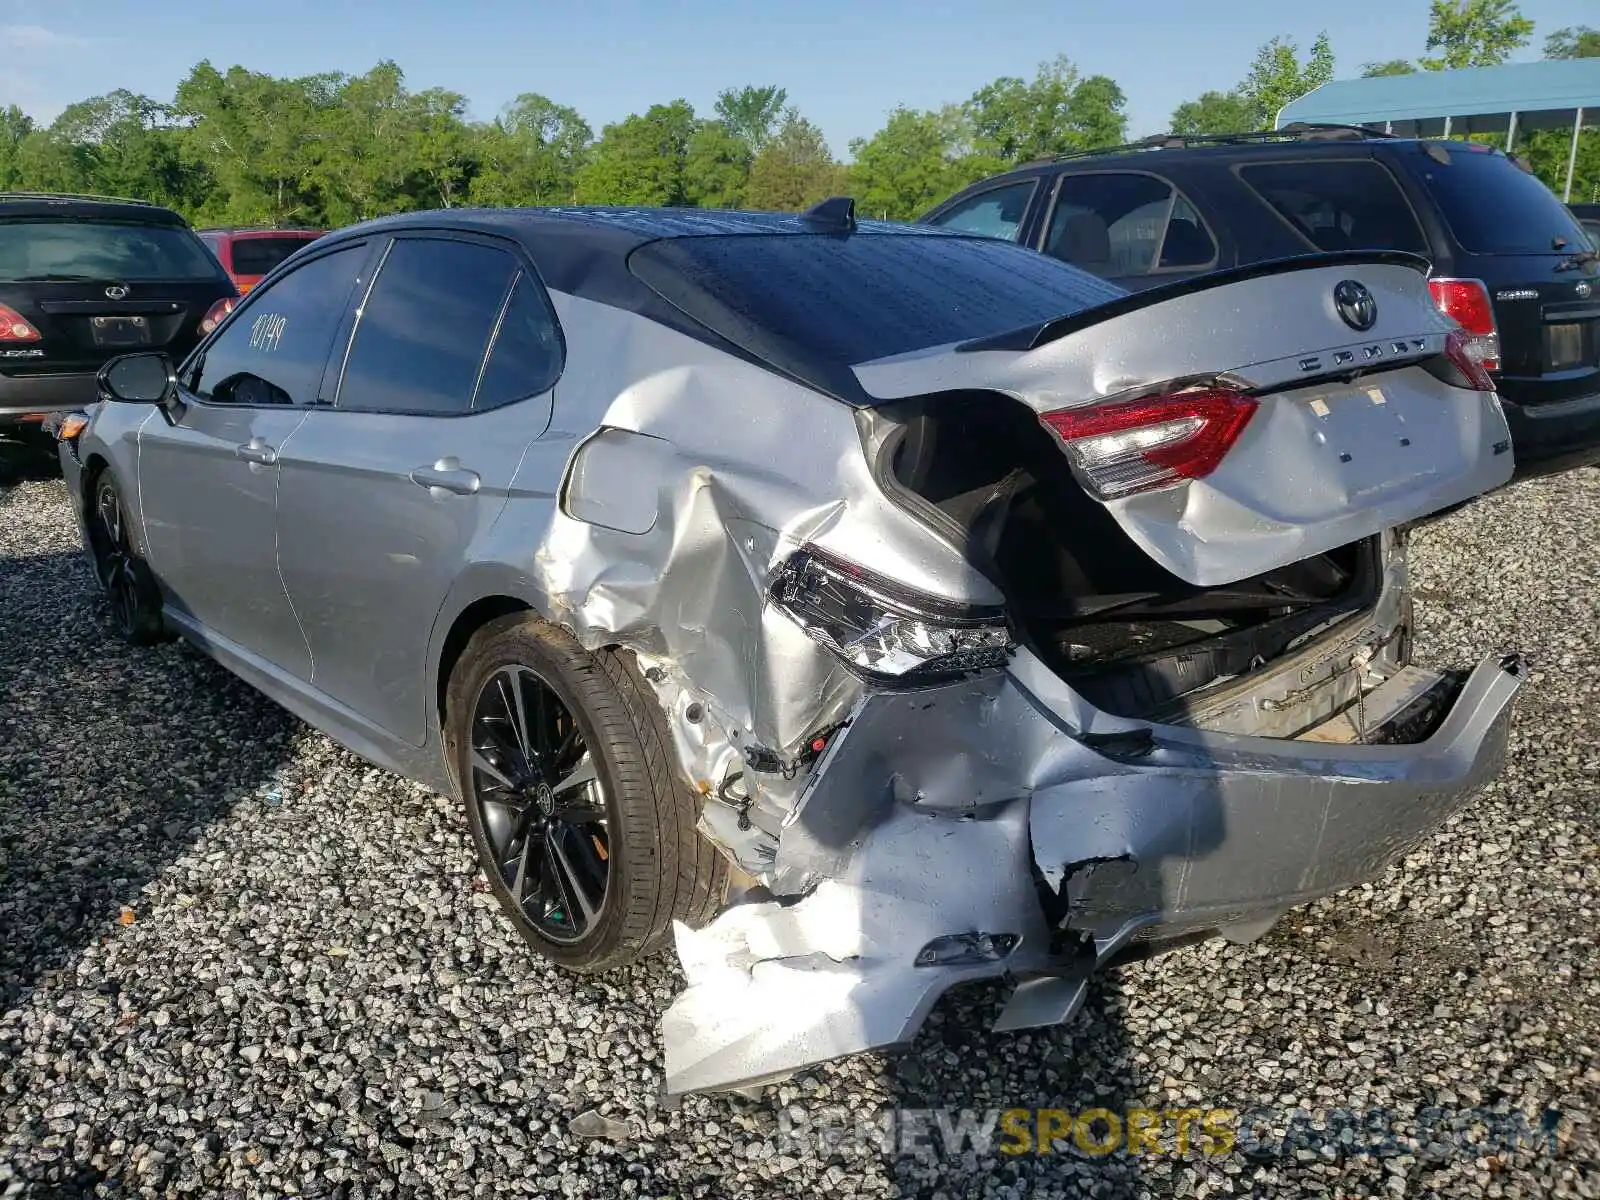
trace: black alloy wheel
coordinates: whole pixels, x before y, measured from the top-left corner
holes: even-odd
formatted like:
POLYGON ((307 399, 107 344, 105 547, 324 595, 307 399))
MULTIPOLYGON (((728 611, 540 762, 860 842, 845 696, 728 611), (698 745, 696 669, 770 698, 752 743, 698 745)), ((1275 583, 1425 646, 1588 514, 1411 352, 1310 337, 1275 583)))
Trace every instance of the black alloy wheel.
POLYGON ((582 942, 599 927, 609 893, 611 845, 610 822, 594 759, 573 716, 554 689, 528 666, 508 665, 493 672, 479 690, 472 713, 469 794, 476 807, 501 882, 528 922, 544 937, 565 945, 582 942))
POLYGON ((114 628, 122 639, 136 645, 149 645, 164 637, 160 592, 149 569, 137 551, 115 479, 107 471, 96 480, 91 513, 87 522, 97 580, 108 601, 114 628))

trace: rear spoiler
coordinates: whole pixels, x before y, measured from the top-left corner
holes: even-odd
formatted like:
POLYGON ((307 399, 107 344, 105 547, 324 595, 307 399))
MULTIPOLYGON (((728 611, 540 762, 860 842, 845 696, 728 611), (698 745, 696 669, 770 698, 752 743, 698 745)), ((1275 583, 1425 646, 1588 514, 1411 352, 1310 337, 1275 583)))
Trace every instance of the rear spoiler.
POLYGON ((1430 259, 1410 252, 1382 250, 1356 250, 1298 255, 1228 268, 1145 289, 1072 314, 963 342, 953 347, 956 353, 987 351, 1026 352, 1109 319, 1123 316, 1161 302, 1252 279, 1317 267, 1385 265, 1409 266, 1425 274, 1432 268, 1430 259))

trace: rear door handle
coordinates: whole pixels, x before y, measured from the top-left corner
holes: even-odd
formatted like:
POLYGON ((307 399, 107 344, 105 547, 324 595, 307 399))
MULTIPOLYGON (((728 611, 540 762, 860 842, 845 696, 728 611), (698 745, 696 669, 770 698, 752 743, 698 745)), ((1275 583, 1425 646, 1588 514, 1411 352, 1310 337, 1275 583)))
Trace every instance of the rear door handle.
POLYGON ((275 448, 267 444, 260 437, 252 437, 249 442, 236 447, 236 456, 249 463, 260 465, 274 465, 277 460, 277 454, 275 448))
POLYGON ((455 457, 446 457, 429 466, 419 467, 410 472, 410 478, 413 482, 432 491, 436 489, 458 495, 473 495, 480 489, 481 477, 475 472, 462 467, 455 457))

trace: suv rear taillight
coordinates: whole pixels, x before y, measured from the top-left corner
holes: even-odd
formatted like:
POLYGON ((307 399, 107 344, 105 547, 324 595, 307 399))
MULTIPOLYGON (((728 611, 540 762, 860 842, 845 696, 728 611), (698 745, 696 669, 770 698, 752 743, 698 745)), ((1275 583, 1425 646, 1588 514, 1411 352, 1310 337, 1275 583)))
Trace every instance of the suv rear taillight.
POLYGON ((199 331, 202 335, 209 335, 237 305, 237 297, 226 297, 214 303, 200 322, 199 331))
POLYGON ((0 343, 18 343, 41 341, 41 335, 37 329, 17 312, 8 306, 0 305, 0 343))
POLYGON ((1210 387, 1118 403, 1048 412, 1039 419, 1059 437, 1079 481, 1099 499, 1108 500, 1164 487, 1211 474, 1238 439, 1259 404, 1254 398, 1234 391, 1210 387))
POLYGON ((1429 288, 1438 310, 1458 322, 1468 336, 1467 349, 1487 372, 1498 370, 1500 366, 1500 346, 1494 313, 1487 288, 1481 281, 1470 279, 1434 278, 1429 280, 1429 288))

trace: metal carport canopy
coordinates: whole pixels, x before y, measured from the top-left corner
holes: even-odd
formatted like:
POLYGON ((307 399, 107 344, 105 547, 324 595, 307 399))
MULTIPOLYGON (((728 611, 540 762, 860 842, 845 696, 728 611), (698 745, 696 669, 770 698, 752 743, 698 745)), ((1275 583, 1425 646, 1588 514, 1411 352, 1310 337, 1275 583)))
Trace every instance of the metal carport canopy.
MULTIPOLYGON (((1285 106, 1278 114, 1277 128, 1296 123, 1320 123, 1370 127, 1403 136, 1432 137, 1474 133, 1506 133, 1511 147, 1519 131, 1572 127, 1574 154, 1579 127, 1600 121, 1600 58, 1544 61, 1329 82, 1285 106)), ((1571 164, 1569 160, 1567 189, 1570 194, 1571 164)))

